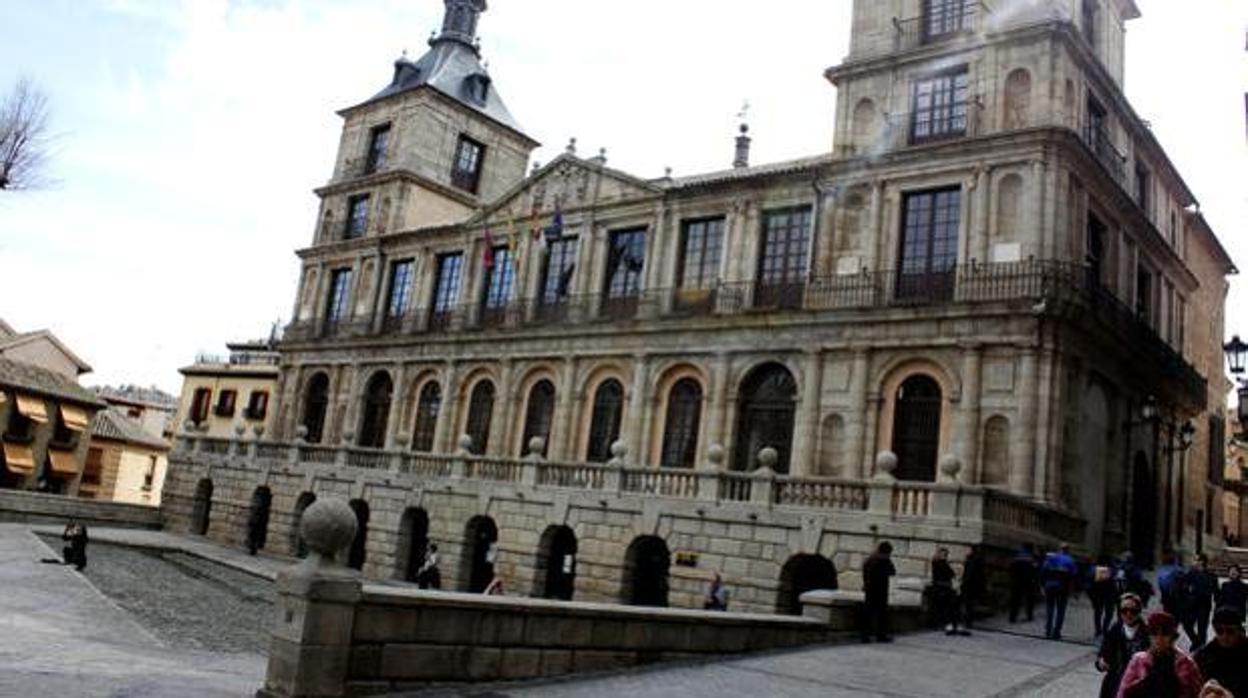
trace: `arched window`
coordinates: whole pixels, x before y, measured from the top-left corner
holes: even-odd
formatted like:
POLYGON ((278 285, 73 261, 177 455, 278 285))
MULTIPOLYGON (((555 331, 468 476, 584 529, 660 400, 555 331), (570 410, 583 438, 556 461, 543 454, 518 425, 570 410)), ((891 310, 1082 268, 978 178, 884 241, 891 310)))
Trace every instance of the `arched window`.
POLYGON ((591 462, 607 462, 611 457, 611 445, 619 438, 623 403, 623 388, 618 380, 610 379, 600 384, 595 393, 590 427, 587 460, 591 462))
POLYGON ((329 401, 329 379, 326 373, 316 373, 308 382, 305 392, 304 415, 302 423, 307 429, 306 441, 310 443, 319 443, 323 440, 325 420, 329 401))
POLYGON ((469 449, 470 453, 477 455, 484 455, 488 447, 493 409, 495 398, 495 391, 493 383, 487 380, 482 380, 475 385, 471 394, 465 433, 471 438, 472 444, 469 449))
POLYGON ((386 446, 386 434, 393 391, 393 384, 389 374, 383 371, 376 374, 371 378, 366 389, 358 444, 363 447, 380 448, 386 446))
POLYGON ((430 381, 424 386, 419 394, 416 419, 413 431, 412 444, 412 449, 417 452, 433 452, 434 444, 437 423, 442 404, 442 396, 440 387, 436 382, 430 381))
POLYGON ((942 396, 939 384, 927 375, 914 375, 904 380, 895 397, 892 449, 898 458, 897 479, 916 481, 935 481, 939 445, 942 396))
POLYGON ((795 414, 797 386, 793 376, 783 365, 773 363, 761 366, 753 370, 742 383, 738 402, 737 435, 734 451, 735 470, 753 470, 759 450, 768 447, 776 449, 780 455, 776 470, 781 473, 788 473, 795 414))
POLYGON ((693 378, 683 378, 675 383, 671 389, 668 398, 660 463, 665 467, 677 467, 690 468, 695 466, 703 396, 701 385, 693 378))
POLYGON ((876 108, 874 103, 871 99, 865 98, 856 103, 852 116, 853 144, 859 153, 868 152, 875 144, 878 127, 876 121, 876 108))
POLYGON ((555 388, 549 380, 541 380, 532 387, 529 394, 522 441, 521 446, 521 455, 527 455, 530 441, 536 437, 542 438, 544 442, 540 453, 543 457, 547 455, 555 402, 555 388))
POLYGON ((1021 68, 1013 71, 1008 75, 1005 84, 1005 103, 1004 128, 1009 129, 1025 128, 1029 122, 1029 114, 1031 98, 1031 88, 1032 82, 1030 72, 1021 68))

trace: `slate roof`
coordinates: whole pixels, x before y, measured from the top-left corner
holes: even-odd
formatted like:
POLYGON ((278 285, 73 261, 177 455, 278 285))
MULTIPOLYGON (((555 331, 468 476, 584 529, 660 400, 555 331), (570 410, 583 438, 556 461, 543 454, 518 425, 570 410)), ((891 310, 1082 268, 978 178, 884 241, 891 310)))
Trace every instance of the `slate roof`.
POLYGON ((81 359, 58 338, 47 329, 30 332, 19 333, 6 337, 0 336, 0 352, 12 348, 41 339, 45 339, 50 343, 75 365, 79 373, 89 373, 93 370, 91 366, 81 359))
POLYGON ((676 177, 669 180, 655 180, 655 183, 668 189, 675 189, 720 183, 730 181, 747 179, 753 177, 792 173, 816 168, 834 161, 835 157, 831 154, 820 155, 741 168, 734 168, 682 177, 676 177))
POLYGON ((97 414, 93 431, 93 437, 129 443, 159 450, 167 450, 171 447, 169 443, 144 431, 141 425, 116 408, 110 407, 97 414))
POLYGON ((55 399, 102 409, 106 404, 87 389, 59 374, 36 366, 0 357, 0 387, 6 387, 55 399))

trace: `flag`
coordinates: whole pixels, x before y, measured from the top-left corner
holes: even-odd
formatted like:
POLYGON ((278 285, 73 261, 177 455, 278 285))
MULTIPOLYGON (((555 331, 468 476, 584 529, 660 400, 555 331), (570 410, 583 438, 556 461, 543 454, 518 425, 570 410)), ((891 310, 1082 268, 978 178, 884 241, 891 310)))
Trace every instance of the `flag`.
POLYGON ((541 218, 540 210, 534 208, 532 215, 532 220, 530 229, 530 233, 533 240, 537 241, 541 239, 541 235, 542 227, 540 222, 541 218))
POLYGON ((563 231, 563 216, 560 205, 556 203, 556 210, 551 225, 544 228, 545 236, 548 242, 556 240, 562 237, 563 231))
POLYGON ((494 254, 493 249, 494 245, 491 230, 487 227, 485 231, 484 239, 483 262, 485 267, 492 267, 494 263, 494 254))
POLYGON ((517 282, 522 284, 521 278, 524 260, 519 248, 520 246, 520 233, 513 212, 509 211, 508 240, 508 245, 510 249, 512 261, 515 271, 517 282))

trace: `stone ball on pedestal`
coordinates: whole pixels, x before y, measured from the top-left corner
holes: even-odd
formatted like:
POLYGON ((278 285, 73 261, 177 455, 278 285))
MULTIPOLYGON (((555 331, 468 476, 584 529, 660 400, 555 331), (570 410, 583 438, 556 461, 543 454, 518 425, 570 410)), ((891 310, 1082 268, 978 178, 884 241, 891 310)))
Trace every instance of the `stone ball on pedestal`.
POLYGON ((357 522, 355 513, 345 500, 331 497, 318 499, 306 508, 301 517, 300 530, 309 550, 318 554, 328 560, 332 560, 352 543, 356 534, 357 522))

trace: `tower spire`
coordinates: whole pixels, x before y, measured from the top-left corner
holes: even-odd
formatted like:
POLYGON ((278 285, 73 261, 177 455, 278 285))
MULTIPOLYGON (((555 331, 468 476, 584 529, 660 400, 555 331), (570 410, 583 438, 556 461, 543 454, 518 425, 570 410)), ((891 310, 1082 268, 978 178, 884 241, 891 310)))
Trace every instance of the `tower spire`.
POLYGON ((444 0, 446 9, 441 32, 431 43, 446 41, 452 41, 464 44, 476 50, 476 30, 480 14, 487 10, 487 0, 444 0))

